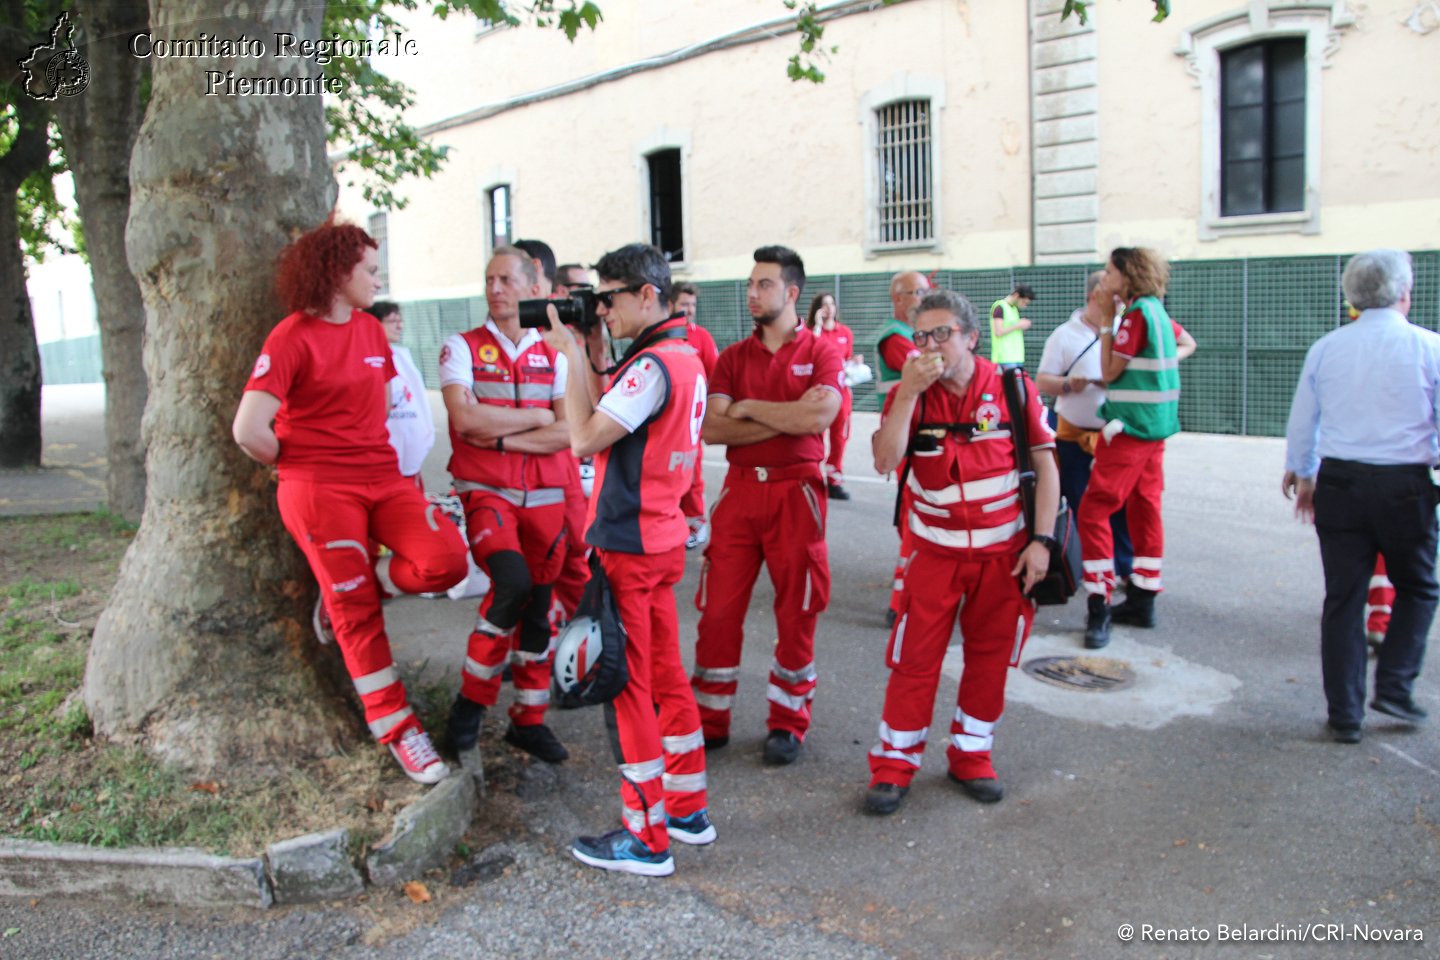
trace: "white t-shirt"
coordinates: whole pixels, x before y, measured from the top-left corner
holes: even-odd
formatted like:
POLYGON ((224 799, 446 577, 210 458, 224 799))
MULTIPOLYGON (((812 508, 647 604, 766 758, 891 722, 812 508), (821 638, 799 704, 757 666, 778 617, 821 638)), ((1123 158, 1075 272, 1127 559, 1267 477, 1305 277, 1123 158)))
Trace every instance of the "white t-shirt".
MULTIPOLYGON (((1046 341, 1038 369, 1038 373, 1061 376, 1069 369, 1068 377, 1078 376, 1096 380, 1101 379, 1101 351, 1096 332, 1084 322, 1084 308, 1075 310, 1068 321, 1053 331, 1046 341)), ((1105 388, 1092 384, 1082 391, 1059 395, 1055 401, 1055 409, 1061 417, 1080 428, 1088 430, 1098 430, 1105 425, 1097 410, 1105 399, 1105 388)))
MULTIPOLYGON (((667 377, 658 363, 650 357, 642 356, 629 367, 602 397, 597 407, 632 433, 663 407, 668 391, 667 377)), ((703 376, 700 385, 700 396, 704 394, 703 376)))
POLYGON ((391 345, 393 361, 398 373, 389 383, 391 406, 387 422, 391 444, 397 452, 401 474, 409 478, 420 472, 424 459, 435 443, 435 426, 422 375, 416 366, 408 348, 400 345, 391 345))
MULTIPOLYGON (((440 382, 442 388, 451 384, 459 384, 471 389, 474 385, 473 357, 469 344, 462 335, 457 333, 448 337, 444 342, 440 356, 440 382)), ((525 350, 542 338, 537 329, 525 328, 519 343, 513 343, 498 329, 493 320, 487 318, 484 328, 491 332, 497 342, 512 362, 525 350)), ((568 362, 565 354, 557 354, 555 362, 555 378, 552 390, 552 399, 563 398, 567 379, 568 362)))

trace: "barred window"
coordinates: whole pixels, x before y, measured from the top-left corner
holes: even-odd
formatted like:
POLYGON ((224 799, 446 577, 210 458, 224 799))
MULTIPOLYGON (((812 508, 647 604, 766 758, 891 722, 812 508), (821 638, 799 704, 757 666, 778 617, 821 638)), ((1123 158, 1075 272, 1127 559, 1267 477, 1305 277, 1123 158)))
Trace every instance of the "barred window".
POLYGON ((388 292, 390 288, 389 279, 388 246, 388 215, 384 213, 377 213, 370 216, 368 220, 368 232, 378 245, 377 255, 379 266, 379 281, 383 292, 388 292))
POLYGON ((929 99, 911 99, 890 103, 876 110, 876 136, 878 223, 878 245, 902 245, 933 241, 934 237, 934 207, 931 108, 929 99))
POLYGON ((651 243, 663 252, 667 260, 675 264, 685 260, 682 208, 682 181, 681 152, 677 147, 657 150, 647 156, 649 179, 650 227, 651 243))
POLYGON ((1304 38, 1285 38, 1252 43, 1221 53, 1221 194, 1221 216, 1250 215, 1304 210, 1305 179, 1306 73, 1304 38))
POLYGON ((513 236, 512 225, 511 188, 507 183, 491 188, 488 192, 490 229, 490 250, 510 244, 513 236))

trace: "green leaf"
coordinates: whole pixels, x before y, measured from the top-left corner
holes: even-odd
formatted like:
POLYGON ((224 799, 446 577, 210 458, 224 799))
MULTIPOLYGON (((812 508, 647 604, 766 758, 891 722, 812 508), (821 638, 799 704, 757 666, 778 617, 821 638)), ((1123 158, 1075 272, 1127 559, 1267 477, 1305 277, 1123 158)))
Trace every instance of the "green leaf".
POLYGON ((5 929, 3 932, 3 938, 7 939, 20 933, 21 929, 18 927, 11 927, 5 929))

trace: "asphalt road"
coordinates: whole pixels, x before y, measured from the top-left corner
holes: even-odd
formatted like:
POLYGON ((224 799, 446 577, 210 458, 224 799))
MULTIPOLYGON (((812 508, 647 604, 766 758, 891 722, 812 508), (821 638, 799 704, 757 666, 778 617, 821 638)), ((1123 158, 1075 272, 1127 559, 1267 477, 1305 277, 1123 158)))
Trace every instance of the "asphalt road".
MULTIPOLYGON (((829 538, 835 594, 819 628, 815 724, 799 762, 781 770, 761 765, 766 676, 775 630, 764 576, 752 602, 732 743, 709 759, 711 811, 720 835, 713 848, 677 850, 677 875, 663 881, 603 875, 568 859, 568 839, 618 825, 616 779, 595 710, 552 712, 551 723, 574 757, 556 771, 532 767, 497 742, 488 759, 496 769, 476 834, 482 858, 513 857, 504 876, 461 889, 431 877, 438 901, 420 908, 391 893, 322 908, 214 912, 116 905, 0 901, 0 957, 332 957, 577 956, 1029 958, 1202 957, 1270 958, 1429 957, 1440 934, 1440 745, 1433 725, 1415 731, 1373 713, 1360 746, 1336 746, 1324 734, 1317 647, 1321 573, 1313 531, 1294 522, 1280 493, 1281 441, 1181 434, 1167 452, 1165 592, 1155 631, 1120 627, 1106 656, 1125 661, 1137 676, 1133 688, 1105 693, 1063 690, 1014 671, 994 756, 1008 795, 996 806, 977 805, 946 780, 940 732, 899 815, 877 820, 859 810, 885 682, 883 619, 896 540, 889 523, 893 486, 871 476, 866 442, 875 417, 859 415, 849 457, 853 501, 831 504, 829 538), (1424 942, 1363 942, 1407 931, 1424 942)), ((474 609, 471 603, 403 598, 386 607, 398 661, 427 679, 456 679, 474 609)), ((1076 599, 1066 608, 1043 608, 1025 657, 1078 653, 1084 606, 1076 599)), ((691 602, 701 558, 692 554, 680 595, 687 659, 696 616, 691 602)), ((942 682, 931 731, 945 731, 953 705, 957 659, 942 682)), ((1440 685, 1433 670, 1417 686, 1416 701, 1440 715, 1440 685)), ((705 468, 712 496, 724 472, 712 447, 705 468)), ((493 743, 504 719, 490 717, 486 729, 493 743)))

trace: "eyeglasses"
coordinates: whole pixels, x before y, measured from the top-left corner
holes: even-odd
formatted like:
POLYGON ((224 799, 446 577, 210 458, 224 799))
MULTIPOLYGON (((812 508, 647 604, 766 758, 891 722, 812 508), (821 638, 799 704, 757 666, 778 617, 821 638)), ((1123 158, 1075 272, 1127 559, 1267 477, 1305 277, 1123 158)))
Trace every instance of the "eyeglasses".
POLYGON ((928 288, 915 288, 917 289, 905 290, 900 290, 896 292, 902 296, 922 296, 932 291, 928 288))
POLYGON ((950 339, 954 333, 958 331, 958 327, 951 325, 946 325, 927 331, 916 330, 913 334, 913 341, 916 346, 923 347, 932 340, 937 346, 944 343, 950 339))
POLYGON ((637 293, 644 289, 648 284, 642 282, 628 286, 605 291, 596 291, 594 295, 598 303, 606 308, 607 310, 613 308, 613 297, 618 294, 623 293, 637 293))

